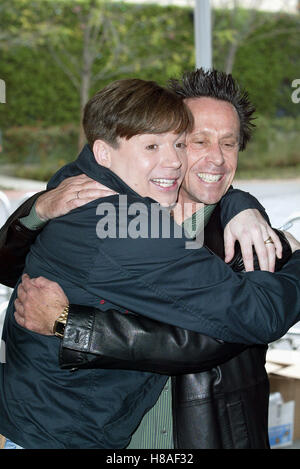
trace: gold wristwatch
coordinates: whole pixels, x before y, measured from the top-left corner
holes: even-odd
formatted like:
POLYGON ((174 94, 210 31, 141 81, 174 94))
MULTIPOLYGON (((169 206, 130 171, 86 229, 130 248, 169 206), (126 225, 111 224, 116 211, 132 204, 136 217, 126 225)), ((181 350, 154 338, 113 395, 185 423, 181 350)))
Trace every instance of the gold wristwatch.
POLYGON ((61 314, 56 320, 54 324, 53 330, 53 334, 56 336, 63 339, 64 335, 65 328, 67 321, 69 309, 69 306, 70 305, 66 306, 61 314))

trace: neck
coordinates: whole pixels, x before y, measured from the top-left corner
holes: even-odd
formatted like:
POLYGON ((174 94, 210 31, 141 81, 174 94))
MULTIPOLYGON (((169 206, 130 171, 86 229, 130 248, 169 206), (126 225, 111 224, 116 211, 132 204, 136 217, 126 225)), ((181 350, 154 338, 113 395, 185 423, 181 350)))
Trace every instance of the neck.
POLYGON ((195 200, 188 196, 188 195, 184 190, 180 190, 177 203, 173 210, 174 218, 177 224, 182 224, 185 220, 189 218, 196 212, 201 209, 204 209, 205 205, 204 203, 195 200))

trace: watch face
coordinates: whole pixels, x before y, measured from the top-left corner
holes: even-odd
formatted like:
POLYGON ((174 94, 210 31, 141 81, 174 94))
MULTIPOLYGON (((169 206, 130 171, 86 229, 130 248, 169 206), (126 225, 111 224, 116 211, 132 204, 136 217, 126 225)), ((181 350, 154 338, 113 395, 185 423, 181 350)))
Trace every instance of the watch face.
POLYGON ((65 324, 60 322, 56 322, 55 329, 55 333, 58 335, 62 336, 64 335, 65 325, 65 324))

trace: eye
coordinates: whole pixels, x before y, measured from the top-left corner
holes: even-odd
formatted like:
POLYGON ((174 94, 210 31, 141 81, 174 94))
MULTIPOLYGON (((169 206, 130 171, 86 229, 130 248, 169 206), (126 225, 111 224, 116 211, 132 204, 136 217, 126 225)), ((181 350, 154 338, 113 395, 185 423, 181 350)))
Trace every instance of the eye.
POLYGON ((197 145, 201 145, 207 142, 206 141, 205 139, 198 136, 198 137, 191 138, 189 141, 191 144, 197 145))
POLYGON ((151 145, 147 145, 146 148, 148 150, 154 150, 158 148, 158 145, 156 144, 149 144, 151 145))
POLYGON ((224 142, 223 145, 228 148, 235 148, 236 144, 236 142, 224 142))
POLYGON ((181 149, 185 149, 187 146, 185 142, 179 142, 175 144, 175 147, 181 149))

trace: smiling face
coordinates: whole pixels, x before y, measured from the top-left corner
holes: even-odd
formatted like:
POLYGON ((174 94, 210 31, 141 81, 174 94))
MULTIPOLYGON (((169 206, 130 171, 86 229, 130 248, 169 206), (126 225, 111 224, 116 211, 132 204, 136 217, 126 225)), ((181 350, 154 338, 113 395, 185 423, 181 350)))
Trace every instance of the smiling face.
POLYGON ((164 206, 171 206, 176 202, 178 195, 178 191, 186 170, 186 145, 185 134, 179 135, 171 132, 160 134, 142 134, 133 136, 129 139, 119 138, 118 143, 118 147, 114 148, 100 140, 96 141, 93 148, 96 160, 102 165, 108 167, 136 192, 143 197, 150 197, 164 206))
POLYGON ((199 98, 189 98, 184 101, 193 114, 194 120, 194 126, 193 130, 187 137, 187 169, 185 177, 179 193, 179 202, 183 203, 199 201, 205 204, 212 204, 218 202, 227 191, 231 184, 235 174, 237 166, 239 146, 239 136, 240 126, 238 114, 234 107, 228 102, 206 97, 199 98))

